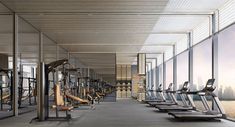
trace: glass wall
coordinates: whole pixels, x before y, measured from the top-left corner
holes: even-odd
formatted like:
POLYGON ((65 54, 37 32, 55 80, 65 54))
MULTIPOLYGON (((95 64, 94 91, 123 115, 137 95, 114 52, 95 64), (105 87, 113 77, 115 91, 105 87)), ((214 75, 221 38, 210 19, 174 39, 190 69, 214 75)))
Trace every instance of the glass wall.
POLYGON ((156 90, 156 72, 157 74, 156 69, 156 59, 152 59, 152 70, 151 68, 152 74, 152 80, 153 90, 156 90))
POLYGON ((235 46, 235 41, 234 43, 235 37, 235 25, 234 25, 219 33, 218 38, 219 38, 218 43, 218 84, 219 86, 218 91, 218 95, 221 100, 223 100, 222 103, 225 110, 229 117, 235 118, 235 107, 234 109, 235 101, 235 77, 234 79, 235 73, 235 50, 234 52, 235 46))
POLYGON ((170 83, 173 83, 173 59, 169 59, 171 60, 167 61, 165 65, 166 65, 166 81, 165 84, 166 82, 165 86, 167 88, 170 83))
POLYGON ((47 37, 48 36, 43 35, 43 57, 45 64, 48 64, 49 63, 57 60, 57 47, 56 43, 47 37))
POLYGON ((34 92, 36 89, 36 77, 35 72, 36 74, 36 69, 39 57, 39 33, 36 29, 19 17, 18 23, 19 25, 18 29, 19 27, 18 38, 19 36, 18 45, 18 66, 19 76, 18 80, 19 84, 19 90, 18 88, 19 94, 19 104, 19 113, 25 113, 31 111, 36 110, 36 94, 35 96, 34 92))
MULTIPOLYGON (((13 68, 12 64, 13 58, 12 60, 13 52, 13 38, 12 40, 13 34, 13 15, 0 15, 0 59, 0 119, 11 116, 13 115, 12 106, 12 98, 13 93, 12 88, 13 85, 12 66, 13 68)), ((0 10, 3 11, 3 6, 0 6, 0 10)), ((7 8, 5 11, 7 12, 7 8)))
POLYGON ((212 39, 210 38, 198 44, 193 47, 193 86, 192 90, 199 90, 203 88, 208 79, 212 78, 212 39))
POLYGON ((164 85, 163 84, 163 55, 161 54, 157 56, 157 60, 156 64, 157 62, 156 67, 156 87, 157 89, 160 84, 164 85))
POLYGON ((177 56, 177 82, 176 86, 177 85, 176 89, 180 89, 184 82, 187 81, 188 81, 189 73, 188 68, 189 70, 189 53, 190 52, 186 51, 182 53, 177 56))

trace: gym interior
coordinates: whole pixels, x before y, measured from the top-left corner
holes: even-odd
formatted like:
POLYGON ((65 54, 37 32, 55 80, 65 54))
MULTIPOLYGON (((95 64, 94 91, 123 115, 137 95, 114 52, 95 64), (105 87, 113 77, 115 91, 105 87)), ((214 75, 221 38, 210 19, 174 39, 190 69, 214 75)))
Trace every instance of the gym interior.
POLYGON ((235 10, 235 0, 0 0, 0 127, 65 127, 69 126, 94 127, 172 127, 178 126, 185 127, 235 127, 235 121, 235 10))

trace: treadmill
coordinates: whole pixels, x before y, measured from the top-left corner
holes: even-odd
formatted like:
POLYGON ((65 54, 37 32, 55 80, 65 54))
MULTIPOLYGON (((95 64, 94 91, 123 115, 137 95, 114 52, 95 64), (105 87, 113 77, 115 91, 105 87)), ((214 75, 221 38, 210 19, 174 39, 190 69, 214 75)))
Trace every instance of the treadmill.
POLYGON ((164 96, 163 95, 162 84, 160 84, 157 89, 156 91, 152 90, 149 92, 157 92, 155 93, 159 96, 154 96, 146 100, 145 99, 145 103, 150 104, 148 103, 157 102, 165 102, 166 100, 164 96))
POLYGON ((206 86, 201 90, 199 91, 187 92, 187 94, 194 95, 199 95, 204 107, 205 107, 205 111, 200 111, 194 110, 196 111, 180 112, 174 112, 174 111, 167 113, 175 118, 181 120, 214 120, 218 118, 226 118, 226 115, 224 109, 223 109, 221 104, 218 98, 215 93, 213 93, 215 89, 214 84, 215 79, 209 79, 207 82, 206 86), (212 97, 213 103, 215 107, 211 109, 207 101, 206 96, 208 96, 212 97))
POLYGON ((187 94, 186 94, 189 90, 189 82, 187 81, 185 82, 184 83, 181 89, 177 91, 170 91, 168 92, 177 93, 179 95, 183 104, 183 105, 158 105, 154 106, 160 111, 172 111, 172 110, 176 111, 180 111, 195 110, 196 108, 196 107, 191 97, 187 94))
MULTIPOLYGON (((172 93, 172 91, 173 83, 170 83, 167 89, 167 90, 164 91, 169 98, 170 100, 169 101, 157 102, 148 102, 149 105, 153 107, 155 107, 157 105, 177 105, 178 104, 176 99, 174 95, 174 93, 172 93)), ((161 94, 162 92, 162 97, 164 97, 163 92, 162 90, 161 94)))

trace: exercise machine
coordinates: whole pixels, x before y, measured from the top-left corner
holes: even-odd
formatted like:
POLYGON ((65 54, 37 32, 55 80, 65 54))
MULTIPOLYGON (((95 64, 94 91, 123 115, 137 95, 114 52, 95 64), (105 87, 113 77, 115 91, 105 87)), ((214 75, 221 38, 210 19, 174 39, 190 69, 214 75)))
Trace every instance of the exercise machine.
MULTIPOLYGON (((150 104, 148 103, 155 102, 165 102, 166 100, 163 94, 163 91, 162 84, 160 84, 155 92, 156 92, 156 96, 154 96, 147 100, 145 100, 145 103, 150 104)), ((150 91, 153 92, 154 92, 154 90, 150 91)))
POLYGON ((192 91, 186 92, 187 94, 192 95, 198 95, 200 98, 202 102, 204 107, 205 107, 205 111, 199 111, 199 110, 183 112, 169 112, 168 114, 173 116, 175 118, 181 120, 214 120, 218 118, 226 118, 226 115, 224 110, 217 96, 214 92, 214 90, 217 88, 213 86, 215 81, 215 79, 209 79, 206 84, 204 88, 202 90, 196 91, 192 91), (214 107, 212 109, 208 104, 206 96, 207 96, 211 97, 212 101, 212 102, 214 105, 214 107))
MULTIPOLYGON (((50 97, 50 88, 51 90, 49 78, 49 73, 54 72, 57 67, 61 67, 61 65, 64 71, 65 69, 65 65, 68 64, 68 60, 67 59, 63 59, 61 60, 55 61, 48 64, 40 63, 40 65, 38 68, 40 73, 38 75, 38 79, 39 84, 37 89, 38 101, 38 114, 36 119, 40 120, 38 121, 51 120, 67 120, 71 119, 71 115, 68 113, 74 108, 66 103, 67 99, 62 95, 65 95, 65 80, 64 80, 59 83, 55 83, 53 84, 54 94, 54 105, 51 106, 49 99, 50 97), (50 108, 56 109, 55 110, 55 116, 52 116, 50 113, 50 108), (59 111, 63 111, 65 112, 65 116, 59 116, 59 111)), ((54 75, 53 78, 54 80, 54 75)))
POLYGON ((183 84, 182 88, 176 91, 167 91, 175 94, 178 94, 183 104, 183 105, 178 104, 176 105, 156 105, 155 107, 160 111, 172 111, 172 110, 176 111, 180 111, 195 110, 196 108, 194 103, 192 99, 187 93, 189 90, 189 82, 187 81, 183 84))
POLYGON ((176 99, 174 95, 174 92, 172 92, 173 84, 174 83, 170 83, 167 89, 164 91, 162 92, 165 92, 169 99, 167 100, 166 98, 166 101, 160 102, 148 102, 149 105, 153 107, 155 107, 157 105, 177 105, 178 104, 176 99))

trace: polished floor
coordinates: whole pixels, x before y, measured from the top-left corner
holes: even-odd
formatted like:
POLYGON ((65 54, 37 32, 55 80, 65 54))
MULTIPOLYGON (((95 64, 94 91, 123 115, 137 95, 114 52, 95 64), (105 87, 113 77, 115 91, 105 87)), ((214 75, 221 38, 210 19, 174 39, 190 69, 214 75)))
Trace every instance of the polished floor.
POLYGON ((67 122, 62 121, 60 122, 56 121, 38 122, 34 122, 30 123, 31 119, 36 116, 36 112, 33 112, 21 115, 17 117, 7 118, 9 119, 0 120, 0 126, 3 127, 48 127, 79 127, 77 126, 84 127, 235 127, 235 122, 231 122, 226 120, 222 120, 221 122, 180 122, 176 121, 166 114, 157 112, 152 108, 146 106, 146 104, 141 104, 134 100, 128 99, 124 100, 119 100, 116 102, 104 102, 96 105, 96 108, 93 110, 85 108, 77 109, 72 112, 73 119, 67 122))

